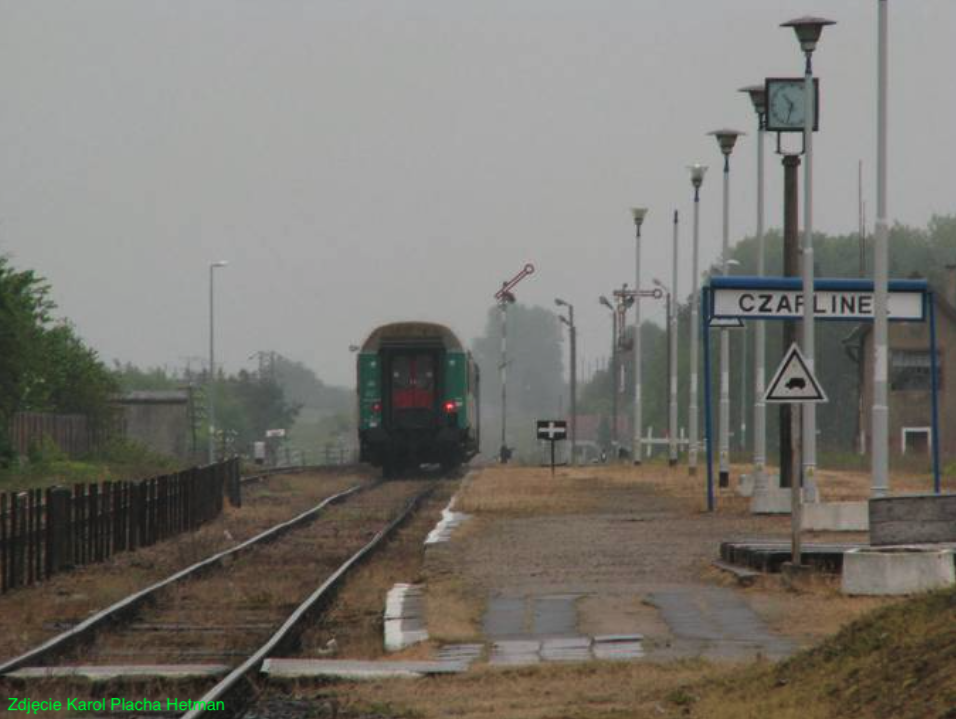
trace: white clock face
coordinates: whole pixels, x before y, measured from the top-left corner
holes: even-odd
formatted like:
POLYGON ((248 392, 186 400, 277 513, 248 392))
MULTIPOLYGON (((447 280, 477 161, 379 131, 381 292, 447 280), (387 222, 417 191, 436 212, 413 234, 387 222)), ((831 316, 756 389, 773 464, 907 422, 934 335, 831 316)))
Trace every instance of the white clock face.
POLYGON ((806 106, 803 82, 781 82, 771 84, 768 102, 769 126, 773 128, 803 128, 806 118, 806 106))

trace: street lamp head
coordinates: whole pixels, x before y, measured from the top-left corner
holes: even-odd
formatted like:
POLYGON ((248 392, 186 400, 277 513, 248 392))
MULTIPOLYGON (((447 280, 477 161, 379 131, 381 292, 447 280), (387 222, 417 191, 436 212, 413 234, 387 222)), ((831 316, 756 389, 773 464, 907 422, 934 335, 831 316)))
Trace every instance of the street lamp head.
POLYGON ((701 186, 708 168, 706 166, 696 163, 687 167, 691 175, 691 182, 694 187, 699 189, 701 186))
POLYGON ((217 261, 210 264, 210 267, 215 268, 228 266, 228 261, 224 260, 219 260, 221 261, 217 261))
POLYGON ((631 211, 633 218, 636 227, 640 228, 642 224, 647 213, 647 208, 633 207, 632 206, 631 211))
POLYGON ((614 310, 613 306, 607 298, 606 296, 602 295, 599 299, 600 304, 607 307, 609 309, 614 310))
POLYGON ((761 118, 764 114, 766 109, 766 98, 765 85, 753 85, 740 88, 739 92, 748 93, 755 111, 761 118))
POLYGON ((555 298, 554 302, 556 306, 570 306, 570 304, 564 300, 560 298, 555 298))
POLYGON ((721 151, 725 156, 729 156, 734 148, 738 137, 747 134, 733 129, 724 128, 713 131, 708 134, 716 137, 718 143, 721 151))
POLYGON ((812 53, 815 49, 823 29, 826 26, 835 24, 835 22, 821 17, 805 16, 781 23, 781 27, 792 27, 794 30, 802 50, 808 54, 812 53))

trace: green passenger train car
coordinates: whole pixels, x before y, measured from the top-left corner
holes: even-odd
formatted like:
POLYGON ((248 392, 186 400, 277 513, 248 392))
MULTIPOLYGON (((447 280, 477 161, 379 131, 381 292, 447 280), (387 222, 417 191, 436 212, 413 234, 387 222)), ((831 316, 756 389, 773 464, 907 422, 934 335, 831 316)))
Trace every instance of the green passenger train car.
POLYGON ((439 464, 446 469, 452 469, 467 461, 477 453, 479 444, 479 369, 452 331, 442 325, 420 322, 402 322, 382 326, 374 330, 361 346, 357 359, 358 426, 361 461, 383 468, 384 476, 392 476, 406 469, 413 469, 423 464, 439 464))

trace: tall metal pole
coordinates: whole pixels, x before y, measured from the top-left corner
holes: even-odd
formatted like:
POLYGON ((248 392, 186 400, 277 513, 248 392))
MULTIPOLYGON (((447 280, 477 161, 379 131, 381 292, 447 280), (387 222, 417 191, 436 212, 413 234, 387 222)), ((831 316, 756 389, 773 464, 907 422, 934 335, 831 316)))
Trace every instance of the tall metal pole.
POLYGON ((636 230, 635 257, 634 333, 633 352, 634 393, 634 417, 632 437, 632 458, 635 465, 641 464, 643 456, 642 437, 643 426, 642 417, 641 331, 641 309, 640 305, 641 275, 641 226, 647 211, 645 208, 631 208, 636 230))
POLYGON ((696 475, 698 463, 698 393, 699 311, 700 298, 699 293, 699 193, 707 168, 698 164, 690 167, 692 185, 694 189, 694 204, 692 256, 692 290, 690 312, 690 376, 688 430, 688 473, 692 476, 696 475))
POLYGON ((746 450, 747 414, 747 352, 747 324, 741 330, 741 371, 740 394, 740 426, 739 447, 742 452, 746 450))
MULTIPOLYGON (((803 350, 810 373, 815 371, 814 281, 813 210, 812 182, 813 176, 813 133, 815 113, 814 102, 814 87, 811 62, 812 52, 806 51, 806 63, 804 83, 805 104, 807 111, 804 126, 805 163, 804 170, 804 198, 803 269, 803 350)), ((808 403, 800 412, 802 419, 802 441, 803 483, 804 499, 815 502, 816 494, 815 474, 816 464, 816 404, 808 403)))
POLYGON ((570 428, 571 454, 570 463, 572 466, 576 465, 576 443, 577 435, 576 431, 577 417, 576 399, 577 395, 577 359, 576 336, 576 327, 574 319, 574 307, 569 305, 570 327, 571 375, 570 384, 571 419, 570 428))
POLYGON ((214 313, 214 269, 221 267, 225 267, 227 263, 223 260, 209 264, 209 379, 207 393, 208 419, 209 434, 208 439, 208 464, 214 463, 216 454, 215 447, 215 429, 216 425, 214 393, 215 381, 215 352, 214 342, 215 336, 214 313))
POLYGON ((501 388, 501 443, 499 459, 502 464, 507 463, 509 456, 506 438, 506 431, 507 369, 507 299, 503 298, 499 304, 500 310, 501 338, 500 376, 501 388))
MULTIPOLYGON (((727 328, 722 328, 719 333, 720 345, 719 436, 719 487, 729 487, 729 427, 730 423, 729 376, 729 334, 727 328)), ((721 270, 723 276, 727 276, 729 272, 728 262, 729 256, 729 205, 730 173, 729 154, 724 154, 723 185, 722 259, 721 270)))
MULTIPOLYGON (((729 334, 727 328, 721 328, 720 333, 720 388, 719 411, 719 487, 729 487, 729 430, 730 426, 729 365, 730 361, 729 334)), ((721 271, 724 276, 729 275, 729 206, 730 184, 730 157, 738 136, 745 134, 736 130, 722 129, 708 133, 715 136, 724 158, 723 173, 723 216, 722 239, 722 264, 721 271)))
POLYGON ((208 463, 212 465, 215 461, 215 413, 214 390, 215 377, 214 348, 214 267, 212 263, 209 268, 209 384, 207 392, 209 433, 208 434, 208 463))
POLYGON ((670 342, 669 363, 669 381, 670 391, 669 414, 669 435, 670 441, 669 466, 676 466, 678 459, 678 382, 677 378, 678 356, 678 314, 677 310, 678 288, 679 217, 676 209, 674 215, 672 272, 671 285, 667 303, 669 319, 668 333, 670 342))
MULTIPOLYGON (((754 470, 755 474, 754 486, 765 487, 766 447, 766 404, 764 400, 765 385, 766 343, 765 335, 766 327, 765 322, 757 320, 754 333, 755 351, 754 392, 754 470)), ((756 220, 757 248, 757 275, 763 277, 766 271, 764 225, 764 192, 765 182, 764 169, 765 121, 763 113, 758 110, 757 155, 757 216, 756 220)))
POLYGON ((888 429, 888 326, 887 315, 888 277, 887 173, 887 67, 888 55, 887 0, 878 0, 878 88, 877 111, 877 187, 874 253, 874 332, 872 430, 872 496, 885 496, 889 492, 888 429))
POLYGON ((617 328, 618 322, 616 309, 611 313, 612 321, 612 344, 610 362, 610 377, 612 408, 611 435, 611 447, 613 460, 616 461, 618 452, 618 394, 619 390, 618 386, 619 382, 618 371, 618 341, 617 328))

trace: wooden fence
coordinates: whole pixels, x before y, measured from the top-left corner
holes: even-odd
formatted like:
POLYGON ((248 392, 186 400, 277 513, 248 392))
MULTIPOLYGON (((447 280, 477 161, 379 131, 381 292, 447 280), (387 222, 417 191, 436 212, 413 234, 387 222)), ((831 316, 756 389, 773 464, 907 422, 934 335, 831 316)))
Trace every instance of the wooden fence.
POLYGON ((228 492, 232 502, 238 504, 239 468, 238 458, 216 464, 191 468, 177 473, 139 481, 110 482, 0 493, 0 592, 32 584, 77 566, 103 561, 118 552, 131 551, 197 528, 222 513, 224 492, 228 492))
POLYGON ((123 434, 119 415, 104 427, 95 427, 86 415, 78 414, 59 414, 28 412, 19 412, 14 414, 10 423, 10 441, 15 451, 22 456, 26 456, 32 445, 38 444, 46 438, 52 441, 70 458, 81 457, 99 449, 111 436, 123 434))

